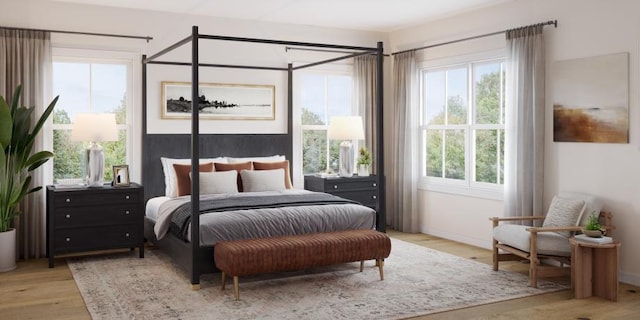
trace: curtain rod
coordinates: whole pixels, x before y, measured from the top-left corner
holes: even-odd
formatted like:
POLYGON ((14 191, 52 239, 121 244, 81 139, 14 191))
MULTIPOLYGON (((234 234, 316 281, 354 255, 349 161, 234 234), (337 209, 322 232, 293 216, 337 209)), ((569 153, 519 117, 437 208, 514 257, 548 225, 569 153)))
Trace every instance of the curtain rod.
POLYGON ((79 35, 88 35, 95 36, 114 37, 121 38, 140 39, 148 41, 153 40, 153 37, 147 36, 142 36, 122 35, 116 34, 94 33, 89 32, 69 31, 58 30, 38 29, 25 28, 9 27, 4 27, 0 26, 1 29, 16 30, 38 31, 56 33, 74 34, 79 35))
MULTIPOLYGON (((445 45, 476 39, 505 33, 511 29, 504 30, 485 34, 464 38, 435 44, 401 51, 392 53, 391 55, 395 55, 408 52, 426 49, 445 45)), ((550 20, 545 22, 544 22, 527 26, 519 27, 513 29, 519 29, 539 25, 543 26, 548 25, 554 25, 555 28, 557 28, 557 20, 550 20)))

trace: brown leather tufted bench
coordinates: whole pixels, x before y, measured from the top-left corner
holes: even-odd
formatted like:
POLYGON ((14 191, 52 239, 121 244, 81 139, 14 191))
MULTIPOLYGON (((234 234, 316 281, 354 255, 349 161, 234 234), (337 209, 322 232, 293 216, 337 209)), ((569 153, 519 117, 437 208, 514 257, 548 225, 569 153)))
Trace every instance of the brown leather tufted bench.
POLYGON ((219 242, 215 245, 214 254, 216 267, 222 271, 222 289, 224 290, 227 275, 232 276, 234 282, 235 298, 239 301, 239 294, 238 277, 248 275, 263 273, 298 270, 312 267, 360 261, 360 269, 362 273, 364 260, 376 259, 379 269, 380 279, 384 281, 383 264, 383 259, 389 256, 391 248, 390 238, 384 233, 372 230, 350 230, 335 232, 299 235, 280 237, 219 242))

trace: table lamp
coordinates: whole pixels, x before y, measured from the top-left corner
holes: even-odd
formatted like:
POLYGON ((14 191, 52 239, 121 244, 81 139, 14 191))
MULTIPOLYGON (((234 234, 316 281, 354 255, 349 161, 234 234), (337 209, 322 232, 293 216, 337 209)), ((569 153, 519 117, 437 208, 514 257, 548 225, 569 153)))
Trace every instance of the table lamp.
POLYGON ((92 187, 102 187, 104 184, 104 166, 105 160, 103 148, 97 142, 108 141, 118 141, 118 134, 115 117, 114 113, 104 113, 102 114, 76 114, 72 128, 71 141, 76 141, 89 142, 84 158, 85 162, 86 182, 87 186, 92 187))
POLYGON ((337 116, 335 117, 331 117, 328 132, 328 138, 332 140, 344 140, 340 143, 339 160, 339 175, 345 177, 353 176, 355 159, 354 149, 352 144, 352 140, 364 140, 364 131, 361 116, 337 116))

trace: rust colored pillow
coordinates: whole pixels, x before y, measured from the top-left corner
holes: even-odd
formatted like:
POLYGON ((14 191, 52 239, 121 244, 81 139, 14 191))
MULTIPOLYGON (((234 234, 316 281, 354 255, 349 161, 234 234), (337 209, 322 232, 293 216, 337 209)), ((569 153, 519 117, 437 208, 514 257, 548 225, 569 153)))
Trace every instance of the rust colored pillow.
POLYGON ((292 189, 292 185, 290 175, 289 163, 288 159, 283 161, 273 162, 253 162, 253 166, 254 170, 267 170, 280 169, 284 169, 284 184, 286 189, 292 189))
MULTIPOLYGON (((191 165, 173 164, 174 169, 176 174, 177 186, 177 196, 187 195, 191 194, 191 181, 190 177, 191 169, 191 165)), ((199 164, 199 172, 214 172, 214 163, 199 164)))
POLYGON ((242 181, 239 173, 240 173, 241 170, 253 170, 253 167, 252 162, 243 162, 241 163, 214 163, 216 172, 217 171, 225 171, 236 170, 237 172, 237 181, 238 191, 241 192, 243 191, 242 185, 242 181))

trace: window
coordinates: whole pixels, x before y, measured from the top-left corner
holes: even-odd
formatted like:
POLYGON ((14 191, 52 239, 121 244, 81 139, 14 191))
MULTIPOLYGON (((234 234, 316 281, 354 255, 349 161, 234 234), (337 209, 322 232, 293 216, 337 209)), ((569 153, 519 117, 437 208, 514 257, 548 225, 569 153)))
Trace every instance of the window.
POLYGON ((101 142, 105 155, 105 182, 112 179, 112 165, 127 164, 130 135, 129 114, 131 78, 132 61, 54 56, 53 65, 53 81, 52 86, 53 96, 60 96, 53 113, 53 151, 55 155, 53 162, 53 178, 55 182, 61 179, 76 179, 84 177, 83 154, 87 142, 70 141, 72 124, 77 113, 115 113, 119 134, 119 140, 112 142, 101 142))
POLYGON ((503 179, 504 141, 504 77, 505 73, 503 60, 468 63, 441 68, 429 68, 422 71, 421 80, 422 84, 421 123, 423 154, 423 173, 428 185, 445 185, 469 188, 502 190, 503 179))
POLYGON ((351 97, 352 79, 351 75, 340 73, 310 73, 302 73, 299 81, 300 89, 302 117, 301 121, 302 127, 303 174, 309 174, 323 172, 330 168, 333 172, 338 172, 339 141, 328 141, 327 136, 327 130, 331 116, 339 116, 352 115, 353 110, 351 97))

